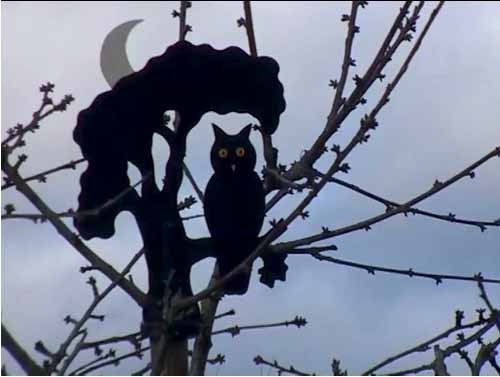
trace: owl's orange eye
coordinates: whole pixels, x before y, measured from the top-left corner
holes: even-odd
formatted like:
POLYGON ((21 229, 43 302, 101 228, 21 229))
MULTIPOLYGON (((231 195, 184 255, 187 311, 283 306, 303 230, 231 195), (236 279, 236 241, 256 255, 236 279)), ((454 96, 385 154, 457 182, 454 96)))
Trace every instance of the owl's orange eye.
POLYGON ((245 149, 242 147, 240 147, 236 149, 236 155, 239 157, 244 157, 245 155, 245 149))
POLYGON ((228 150, 225 148, 221 148, 220 150, 219 148, 218 154, 220 158, 226 158, 228 155, 228 150))

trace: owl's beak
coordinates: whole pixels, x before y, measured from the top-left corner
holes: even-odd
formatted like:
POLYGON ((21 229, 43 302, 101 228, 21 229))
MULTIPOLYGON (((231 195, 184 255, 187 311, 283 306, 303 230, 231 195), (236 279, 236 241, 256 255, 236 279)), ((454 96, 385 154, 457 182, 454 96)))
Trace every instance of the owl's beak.
POLYGON ((232 171, 233 171, 234 174, 236 168, 236 164, 232 164, 230 166, 232 171))

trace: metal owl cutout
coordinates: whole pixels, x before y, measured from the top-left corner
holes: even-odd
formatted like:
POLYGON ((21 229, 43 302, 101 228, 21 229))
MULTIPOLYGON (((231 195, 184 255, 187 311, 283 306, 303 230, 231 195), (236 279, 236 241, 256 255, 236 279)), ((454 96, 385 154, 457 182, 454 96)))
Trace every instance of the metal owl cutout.
MULTIPOLYGON (((258 119, 263 132, 270 135, 277 129, 280 117, 285 108, 282 85, 278 78, 279 66, 274 59, 267 57, 252 57, 236 46, 217 50, 206 44, 195 46, 185 40, 171 46, 161 55, 150 59, 144 68, 119 80, 111 90, 98 95, 89 107, 80 112, 74 132, 74 137, 89 165, 80 179, 79 211, 105 208, 96 215, 75 217, 74 225, 84 239, 112 237, 115 232, 114 222, 120 211, 128 210, 134 215, 144 244, 149 275, 148 299, 144 307, 144 320, 154 320, 161 312, 161 302, 166 286, 187 296, 192 295, 189 279, 192 264, 207 256, 218 256, 222 271, 230 269, 250 247, 254 247, 262 224, 264 195, 260 180, 253 170, 255 162, 255 151, 248 140, 249 126, 235 136, 224 135, 217 129, 215 147, 221 143, 227 143, 228 161, 234 157, 237 168, 233 173, 235 180, 242 179, 240 190, 244 191, 247 184, 254 185, 255 219, 247 208, 239 208, 237 200, 222 210, 228 213, 233 210, 243 215, 240 221, 251 222, 252 226, 237 233, 245 245, 239 256, 227 254, 236 241, 221 228, 217 208, 219 189, 227 190, 226 186, 220 186, 219 176, 223 176, 223 183, 227 184, 226 168, 219 174, 219 162, 215 163, 215 175, 207 187, 205 209, 212 240, 192 240, 187 237, 178 209, 178 191, 183 177, 182 164, 186 151, 186 138, 205 113, 212 111, 222 115, 231 112, 248 113, 258 119), (170 147, 170 156, 165 168, 164 187, 157 187, 154 177, 154 163, 151 150, 154 132, 164 137, 170 147), (129 162, 136 166, 144 178, 140 194, 131 186, 126 167, 129 162), (168 128, 163 121, 164 112, 174 109, 181 119, 175 130, 168 128), (215 252, 204 255, 196 252, 201 243, 214 245, 215 252), (238 149, 228 145, 240 138, 244 156, 238 157, 238 149), (252 166, 244 175, 243 165, 252 166)), ((243 276, 242 281, 229 284, 228 293, 244 293, 249 285, 243 276)), ((271 286, 274 280, 269 280, 265 283, 271 286)), ((222 158, 216 149, 215 154, 222 158)))
MULTIPOLYGON (((214 123, 215 140, 211 152, 211 162, 214 172, 207 185, 204 198, 205 218, 211 235, 214 240, 220 275, 224 276, 240 264, 257 246, 259 234, 263 223, 265 212, 265 194, 261 180, 255 171, 256 157, 256 152, 249 139, 251 125, 247 126, 236 135, 228 135, 214 123)), ((224 288, 224 292, 228 294, 244 294, 248 289, 250 273, 242 272, 227 283, 224 288)))

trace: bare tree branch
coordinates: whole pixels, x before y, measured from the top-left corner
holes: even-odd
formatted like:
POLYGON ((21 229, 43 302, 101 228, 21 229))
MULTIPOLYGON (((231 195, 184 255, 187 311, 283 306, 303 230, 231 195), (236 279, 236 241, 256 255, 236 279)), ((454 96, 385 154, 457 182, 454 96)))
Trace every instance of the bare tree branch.
POLYGON ((221 330, 213 331, 211 336, 226 333, 231 334, 232 337, 239 335, 241 331, 257 329, 269 328, 276 327, 282 327, 295 326, 298 328, 305 326, 307 323, 306 319, 302 317, 296 316, 293 320, 274 323, 268 324, 255 325, 241 326, 236 325, 221 330))
POLYGON ((250 53, 251 56, 257 56, 257 51, 255 34, 253 25, 253 21, 251 7, 251 1, 247 0, 243 1, 245 17, 244 21, 244 25, 247 32, 248 41, 250 53))
MULTIPOLYGON (((221 297, 221 292, 218 291, 202 301, 201 305, 202 321, 199 333, 194 342, 189 375, 204 375, 209 353, 212 346, 211 338, 214 321, 215 321, 217 308, 221 297)), ((215 283, 218 272, 217 263, 214 267, 213 274, 209 283, 209 287, 215 283)))
POLYGON ((434 351, 435 359, 432 364, 436 376, 444 376, 449 375, 448 370, 447 372, 447 367, 444 361, 444 356, 438 344, 434 346, 434 351))
POLYGON ((496 351, 495 350, 500 343, 500 337, 497 340, 491 343, 485 344, 481 344, 480 348, 478 352, 473 366, 472 375, 480 375, 481 370, 485 363, 492 359, 495 355, 496 351))
MULTIPOLYGON (((340 112, 333 112, 337 108, 332 106, 332 110, 329 115, 324 129, 320 135, 297 163, 293 164, 290 170, 286 173, 286 177, 290 180, 296 180, 305 177, 304 173, 308 171, 324 152, 326 143, 330 138, 339 128, 342 123, 354 109, 374 81, 380 77, 382 70, 391 59, 394 53, 402 42, 401 36, 393 46, 389 49, 389 45, 398 31, 402 34, 406 35, 412 27, 409 21, 405 28, 401 29, 401 24, 411 5, 411 1, 406 1, 395 20, 379 50, 372 62, 360 81, 364 85, 358 85, 344 103, 340 112)), ((415 21, 418 12, 412 16, 412 21, 415 21)))
POLYGON ((186 18, 187 8, 191 6, 191 3, 188 1, 180 1, 180 11, 179 20, 180 18, 179 27, 179 40, 181 41, 185 40, 186 35, 189 30, 186 23, 186 18))
POLYGON ((34 361, 29 355, 16 341, 10 333, 4 326, 2 322, 1 331, 1 343, 2 347, 8 351, 21 367, 28 375, 47 375, 47 372, 34 361))
POLYGON ((199 199, 202 204, 204 200, 204 199, 202 190, 199 187, 194 178, 194 177, 188 168, 185 162, 183 162, 183 168, 184 172, 188 178, 199 199))
POLYGON ((464 360, 468 366, 472 374, 473 372, 474 374, 474 364, 468 355, 468 352, 464 350, 459 350, 458 353, 460 356, 460 358, 464 360))
MULTIPOLYGON (((69 169, 76 169, 76 165, 77 165, 87 160, 84 158, 80 158, 82 159, 75 160, 57 167, 45 171, 31 176, 30 177, 24 178, 24 182, 28 182, 34 180, 41 182, 45 182, 48 175, 64 170, 69 169)), ((14 186, 14 183, 8 180, 7 182, 1 186, 1 190, 3 190, 14 186)))
MULTIPOLYGON (((1 220, 12 220, 17 219, 24 220, 28 220, 32 221, 36 223, 39 221, 42 223, 46 222, 48 219, 46 215, 40 214, 28 214, 10 213, 6 213, 1 215, 1 220)), ((104 206, 93 210, 88 211, 76 212, 72 210, 69 210, 65 212, 55 213, 53 214, 60 218, 73 218, 83 216, 93 215, 97 212, 101 212, 104 208, 104 206)), ((203 214, 197 214, 195 215, 181 217, 181 220, 186 221, 192 220, 205 217, 203 214)), ((105 205, 106 208, 110 205, 105 205)))
POLYGON ((148 346, 142 348, 112 359, 98 364, 90 367, 79 372, 78 375, 86 375, 93 371, 104 367, 110 365, 115 365, 115 366, 119 365, 120 361, 133 357, 137 357, 142 360, 143 354, 144 352, 150 349, 150 347, 148 346))
POLYGON ((236 314, 235 310, 233 309, 232 309, 228 311, 214 316, 214 320, 216 320, 226 316, 232 316, 236 314))
POLYGON ((493 316, 497 315, 497 318, 496 325, 499 332, 500 334, 500 316, 498 316, 498 315, 500 311, 497 309, 495 309, 490 300, 486 292, 486 290, 483 283, 487 281, 483 278, 481 274, 477 274, 477 281, 480 292, 480 297, 485 303, 490 311, 492 317, 493 316))
POLYGON ((140 345, 140 341, 144 339, 144 336, 139 332, 136 332, 125 335, 119 336, 114 336, 97 341, 89 342, 84 343, 82 349, 85 349, 99 347, 104 345, 117 343, 122 342, 129 342, 137 348, 138 345, 140 345))
POLYGON ((115 350, 111 349, 109 349, 107 353, 101 356, 100 356, 93 360, 85 364, 84 364, 70 372, 69 375, 76 375, 78 374, 85 369, 98 363, 104 360, 111 358, 115 358, 116 354, 115 350))
POLYGON ((53 92, 55 85, 49 82, 40 87, 40 91, 43 95, 40 107, 33 113, 31 121, 25 126, 20 124, 7 130, 8 136, 1 142, 2 152, 2 160, 11 154, 15 150, 26 145, 24 138, 29 131, 33 133, 40 128, 39 122, 41 121, 55 112, 61 112, 65 111, 70 103, 74 101, 73 95, 65 95, 63 99, 58 104, 54 104, 52 99, 49 95, 49 93, 53 92), (47 111, 43 112, 47 107, 51 107, 47 111), (13 145, 9 143, 14 142, 13 145))
MULTIPOLYGON (((83 345, 88 335, 87 331, 83 329, 83 332, 78 333, 82 335, 80 339, 71 352, 64 361, 62 365, 59 373, 60 375, 64 375, 72 362, 78 355, 83 348, 83 345)), ((55 364, 54 367, 56 366, 55 364)))
POLYGON ((347 79, 350 67, 355 65, 355 61, 351 56, 354 37, 357 32, 359 32, 359 26, 356 25, 357 12, 360 5, 360 1, 351 1, 351 12, 349 17, 348 15, 348 28, 345 42, 343 62, 341 68, 340 82, 336 83, 335 80, 332 84, 336 90, 331 112, 331 114, 337 114, 338 110, 345 103, 345 98, 342 97, 347 79))
POLYGON ((281 366, 277 361, 271 362, 267 361, 264 359, 259 355, 257 355, 253 360, 256 365, 258 365, 262 364, 267 365, 276 369, 280 375, 283 373, 287 373, 292 375, 307 376, 315 375, 313 372, 313 374, 302 372, 296 369, 292 366, 288 368, 281 366))
MULTIPOLYGON (((445 280, 455 280, 477 282, 478 280, 477 275, 471 276, 465 276, 442 274, 427 273, 414 271, 412 268, 408 269, 397 269, 385 267, 363 264, 344 260, 324 255, 322 253, 315 250, 311 251, 303 251, 300 249, 294 249, 290 254, 309 254, 314 258, 321 261, 325 261, 337 264, 365 270, 370 274, 375 275, 375 272, 381 272, 405 275, 409 277, 418 277, 431 279, 435 281, 437 285, 441 284, 445 280)), ((482 281, 486 283, 500 284, 500 279, 491 279, 481 278, 482 281)))
POLYGON ((492 356, 489 360, 490 365, 494 368, 497 374, 500 375, 500 367, 496 361, 495 356, 492 356))
POLYGON ((483 320, 478 320, 473 322, 454 326, 426 341, 400 353, 396 355, 390 357, 384 360, 373 367, 362 373, 362 375, 372 375, 378 370, 385 366, 389 365, 395 361, 414 353, 423 352, 430 350, 431 345, 445 339, 455 332, 473 328, 484 324, 486 322, 483 320))
MULTIPOLYGON (((49 372, 52 373, 63 359, 66 355, 68 348, 80 332, 80 330, 92 314, 94 310, 101 301, 118 285, 129 272, 134 265, 144 253, 144 249, 141 249, 132 259, 116 279, 99 295, 95 297, 93 301, 80 320, 75 325, 65 341, 61 345, 55 355, 49 368, 49 372)), ((85 349, 84 338, 79 349, 85 349)), ((70 363, 66 363, 65 370, 69 367, 70 363)))
MULTIPOLYGON (((371 226, 388 218, 401 213, 408 213, 413 206, 434 195, 453 184, 464 177, 469 177, 474 170, 486 162, 495 157, 500 156, 500 147, 498 147, 463 170, 447 180, 442 182, 436 180, 432 188, 401 205, 393 208, 381 214, 351 225, 333 230, 324 229, 321 233, 301 239, 275 245, 275 247, 282 248, 288 248, 292 249, 298 247, 308 245, 312 243, 335 237, 355 231, 362 230, 369 230, 371 226)), ((330 174, 326 174, 324 179, 330 174)))
MULTIPOLYGON (((456 215, 450 212, 448 215, 443 215, 411 207, 408 211, 413 214, 417 214, 453 223, 457 223, 476 226, 483 230, 488 226, 500 226, 500 219, 493 221, 479 221, 457 218, 456 215)), ((388 208, 402 206, 399 203, 391 201, 380 196, 376 195, 346 181, 333 177, 330 180, 335 183, 340 185, 383 204, 388 208)))
MULTIPOLYGON (((498 320, 498 316, 490 318, 483 327, 468 337, 462 336, 458 339, 461 339, 455 344, 450 346, 443 350, 441 350, 442 354, 442 361, 453 354, 458 352, 469 345, 479 340, 495 325, 495 321, 498 320)), ((427 370, 433 370, 436 366, 434 360, 432 363, 426 364, 410 369, 389 373, 386 375, 400 375, 415 374, 427 370)))

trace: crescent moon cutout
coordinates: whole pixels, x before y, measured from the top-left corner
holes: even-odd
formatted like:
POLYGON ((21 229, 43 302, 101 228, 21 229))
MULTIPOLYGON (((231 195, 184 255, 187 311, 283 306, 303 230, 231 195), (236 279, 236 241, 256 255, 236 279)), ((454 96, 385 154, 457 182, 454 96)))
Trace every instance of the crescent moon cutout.
POLYGON ((126 45, 129 34, 136 25, 143 21, 142 19, 128 21, 114 28, 106 37, 103 42, 101 50, 100 59, 101 70, 106 81, 111 88, 122 78, 134 72, 134 71, 129 62, 126 50, 126 45))

